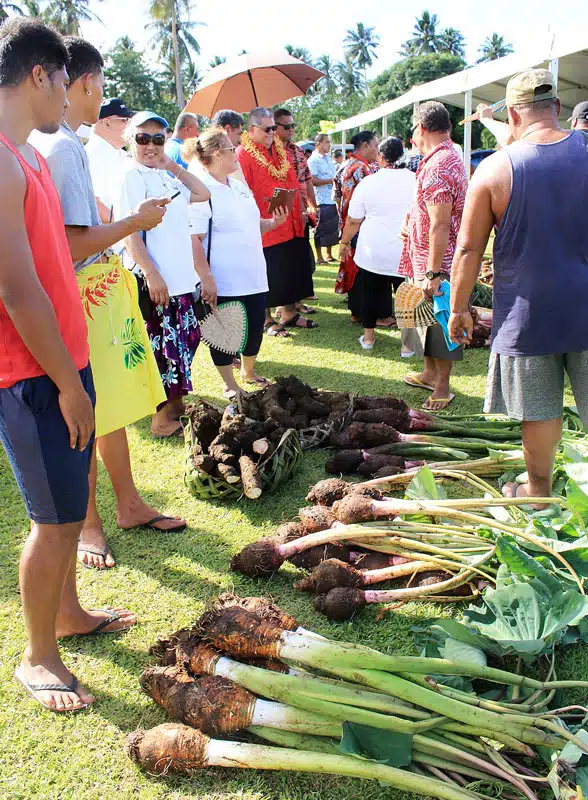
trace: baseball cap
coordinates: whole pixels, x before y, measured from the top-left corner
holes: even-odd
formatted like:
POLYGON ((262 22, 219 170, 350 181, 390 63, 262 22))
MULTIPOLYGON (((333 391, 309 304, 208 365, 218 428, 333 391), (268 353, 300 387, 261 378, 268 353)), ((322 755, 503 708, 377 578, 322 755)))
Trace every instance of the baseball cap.
POLYGON ((144 124, 149 121, 155 121, 162 125, 163 127, 168 128, 169 126, 167 120, 154 112, 150 111, 143 111, 136 113, 133 117, 133 123, 136 127, 144 124))
POLYGON ((584 101, 579 103, 574 107, 572 115, 567 121, 570 122, 577 119, 581 119, 588 120, 588 101, 584 101))
POLYGON ((127 107, 120 98, 111 98, 113 99, 103 101, 100 108, 99 119, 104 119, 109 117, 116 116, 124 118, 128 118, 132 117, 134 112, 127 107))
POLYGON ((549 70, 541 69, 531 69, 514 75, 508 82, 506 92, 506 105, 510 107, 515 105, 532 103, 556 98, 557 96, 553 74, 549 70))

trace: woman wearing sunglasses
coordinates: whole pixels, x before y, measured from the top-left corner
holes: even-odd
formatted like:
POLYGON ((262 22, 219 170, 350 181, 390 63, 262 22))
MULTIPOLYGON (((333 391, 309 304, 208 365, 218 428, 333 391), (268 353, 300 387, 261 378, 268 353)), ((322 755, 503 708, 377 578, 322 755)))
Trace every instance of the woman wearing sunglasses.
POLYGON ((135 233, 125 240, 129 267, 139 274, 145 290, 142 307, 147 329, 168 401, 153 415, 151 429, 154 435, 164 437, 172 435, 182 429, 179 419, 183 412, 183 397, 192 391, 191 365, 200 337, 194 306, 199 295, 199 279, 195 269, 189 225, 189 204, 207 201, 211 194, 198 178, 184 169, 164 153, 168 121, 153 112, 140 112, 131 119, 125 134, 132 159, 122 181, 120 200, 116 210, 118 216, 126 216, 145 199, 156 197, 172 198, 162 222, 157 228, 147 233, 135 233))

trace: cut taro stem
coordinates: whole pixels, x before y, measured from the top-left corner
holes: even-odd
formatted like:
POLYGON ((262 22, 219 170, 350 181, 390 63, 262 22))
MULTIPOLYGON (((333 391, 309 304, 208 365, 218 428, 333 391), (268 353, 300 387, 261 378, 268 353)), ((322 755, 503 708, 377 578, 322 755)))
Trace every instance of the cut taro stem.
POLYGON ((370 761, 347 756, 211 739, 199 731, 179 724, 168 723, 146 731, 139 730, 127 737, 127 751, 132 760, 139 764, 148 772, 165 775, 171 773, 191 776, 193 771, 206 767, 220 767, 271 770, 287 770, 320 774, 328 774, 379 780, 405 792, 448 800, 479 800, 480 794, 444 783, 434 778, 417 777, 407 771, 370 761))
POLYGON ((366 603, 377 603, 388 602, 400 599, 406 599, 416 594, 423 596, 430 596, 457 588, 468 582, 474 573, 473 570, 466 570, 447 580, 439 582, 430 586, 423 586, 405 589, 387 590, 365 590, 365 597, 366 603))

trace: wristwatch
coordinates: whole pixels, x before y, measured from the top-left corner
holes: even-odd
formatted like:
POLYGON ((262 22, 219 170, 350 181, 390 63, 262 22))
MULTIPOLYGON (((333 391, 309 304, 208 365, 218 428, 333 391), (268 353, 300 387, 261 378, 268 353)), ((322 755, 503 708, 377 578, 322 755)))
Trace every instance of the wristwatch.
POLYGON ((445 275, 446 274, 440 271, 438 272, 434 272, 429 270, 425 274, 426 279, 431 280, 441 277, 445 275))

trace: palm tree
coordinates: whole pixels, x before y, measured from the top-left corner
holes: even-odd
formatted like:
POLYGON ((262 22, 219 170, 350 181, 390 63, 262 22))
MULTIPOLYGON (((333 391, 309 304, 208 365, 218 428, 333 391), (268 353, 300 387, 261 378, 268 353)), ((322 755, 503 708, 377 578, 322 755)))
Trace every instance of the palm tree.
POLYGON ((227 58, 223 56, 223 57, 216 55, 209 61, 209 66, 212 68, 216 67, 226 62, 227 58))
POLYGON ((19 5, 9 2, 4 2, 4 0, 0 0, 0 20, 6 19, 9 15, 8 14, 9 11, 18 14, 22 16, 23 12, 19 5))
POLYGON ((343 43, 346 53, 352 61, 356 63, 358 68, 363 71, 365 86, 367 90, 367 68, 372 66, 373 62, 378 57, 376 52, 379 45, 379 36, 374 33, 375 27, 366 27, 363 22, 358 22, 355 29, 348 29, 343 43))
POLYGON ((460 31, 451 27, 449 27, 442 30, 439 40, 438 51, 448 53, 454 56, 465 57, 465 39, 460 31))
POLYGON ((436 14, 430 14, 428 10, 424 10, 421 17, 416 19, 412 37, 404 44, 404 48, 410 48, 412 55, 422 55, 437 52, 440 40, 440 36, 437 32, 438 18, 436 14))
POLYGON ((344 63, 339 61, 334 68, 334 72, 340 91, 345 98, 353 96, 362 90, 362 79, 357 65, 347 53, 344 63))
POLYGON ((174 68, 174 78, 176 89, 176 101, 181 110, 185 105, 185 98, 182 77, 182 65, 187 62, 193 68, 191 52, 200 54, 200 46, 189 30, 203 23, 188 21, 192 5, 191 0, 150 0, 149 12, 154 21, 150 25, 155 31, 154 42, 159 45, 161 59, 165 61, 172 57, 174 68), (183 13, 188 19, 182 20, 183 13))
MULTIPOLYGON (((50 0, 45 8, 42 12, 42 18, 53 24, 62 34, 81 36, 81 25, 82 21, 96 20, 100 21, 98 16, 89 8, 89 0, 50 0)), ((29 5, 39 8, 39 3, 33 3, 29 5)))
POLYGON ((335 87, 335 65, 330 55, 326 54, 322 54, 315 62, 315 67, 319 70, 324 73, 324 77, 320 82, 320 86, 327 91, 335 87))
POLYGON ((287 44, 284 48, 289 55, 302 61, 312 66, 312 56, 309 50, 303 47, 295 47, 289 44, 287 44))
POLYGON ((491 37, 487 37, 478 50, 482 55, 477 62, 478 63, 494 60, 505 56, 514 52, 513 48, 510 44, 506 43, 503 36, 493 33, 491 37))

